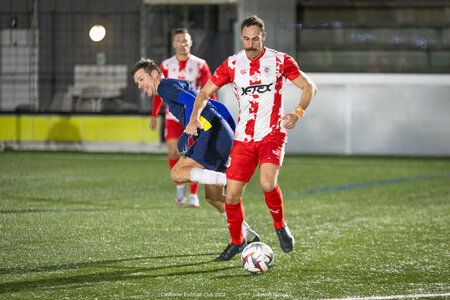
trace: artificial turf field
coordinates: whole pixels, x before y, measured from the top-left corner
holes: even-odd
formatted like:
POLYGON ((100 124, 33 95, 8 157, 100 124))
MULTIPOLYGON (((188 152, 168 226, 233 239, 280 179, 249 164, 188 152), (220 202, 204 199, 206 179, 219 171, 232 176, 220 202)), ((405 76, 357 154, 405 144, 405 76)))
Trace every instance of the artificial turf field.
POLYGON ((166 155, 73 153, 61 152, 6 152, 0 153, 0 299, 93 299, 116 299, 223 298, 236 299, 264 298, 307 299, 345 298, 393 299, 402 298, 426 298, 441 299, 450 297, 450 158, 393 158, 371 157, 286 156, 278 181, 284 196, 285 217, 296 240, 295 250, 288 255, 281 251, 258 181, 258 172, 250 182, 244 195, 247 222, 275 252, 275 266, 265 275, 252 275, 243 270, 239 256, 228 262, 213 262, 230 240, 225 218, 206 202, 200 187, 200 209, 175 206, 175 186, 170 180, 166 155))

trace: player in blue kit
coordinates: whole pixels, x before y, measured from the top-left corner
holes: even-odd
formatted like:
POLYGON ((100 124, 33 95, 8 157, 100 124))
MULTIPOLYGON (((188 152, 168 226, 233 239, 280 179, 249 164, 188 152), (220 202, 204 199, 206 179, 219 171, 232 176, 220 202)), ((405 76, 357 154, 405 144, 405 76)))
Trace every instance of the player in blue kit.
MULTIPOLYGON (((198 130, 194 137, 194 142, 188 149, 188 141, 191 136, 184 133, 179 139, 178 144, 180 152, 187 150, 184 155, 171 170, 171 179, 177 183, 182 183, 190 181, 205 184, 205 199, 223 214, 225 214, 225 199, 223 193, 223 187, 226 183, 226 168, 233 141, 233 133, 236 123, 228 110, 222 103, 210 99, 200 117, 203 128, 198 130)), ((156 95, 160 96, 172 114, 181 122, 184 127, 188 124, 197 92, 189 83, 183 80, 171 79, 164 79, 158 65, 151 59, 142 59, 134 65, 131 73, 138 88, 150 97, 156 95)), ((242 228, 245 239, 248 243, 260 240, 258 235, 244 222, 242 228)))

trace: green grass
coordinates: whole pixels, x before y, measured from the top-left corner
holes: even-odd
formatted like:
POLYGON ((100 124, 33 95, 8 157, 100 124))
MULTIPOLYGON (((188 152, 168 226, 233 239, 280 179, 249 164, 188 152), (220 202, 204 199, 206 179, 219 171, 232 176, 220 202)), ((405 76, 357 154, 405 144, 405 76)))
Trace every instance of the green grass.
POLYGON ((275 266, 265 275, 252 276, 244 271, 238 257, 229 262, 213 262, 230 240, 225 219, 205 201, 201 187, 201 206, 197 210, 174 205, 175 187, 170 181, 166 155, 23 152, 2 152, 0 156, 0 298, 15 299, 41 298, 46 299, 72 299, 95 298, 103 299, 230 298, 294 298, 301 299, 438 294, 450 294, 450 261, 449 257, 450 223, 450 158, 396 158, 305 156, 287 156, 279 177, 279 183, 284 195, 285 217, 296 240, 296 247, 292 253, 286 254, 281 251, 258 181, 257 172, 247 187, 243 201, 248 222, 275 251, 275 266), (346 186, 343 190, 322 190, 346 186), (385 181, 403 177, 401 182, 385 181), (370 186, 359 186, 370 181, 370 186))

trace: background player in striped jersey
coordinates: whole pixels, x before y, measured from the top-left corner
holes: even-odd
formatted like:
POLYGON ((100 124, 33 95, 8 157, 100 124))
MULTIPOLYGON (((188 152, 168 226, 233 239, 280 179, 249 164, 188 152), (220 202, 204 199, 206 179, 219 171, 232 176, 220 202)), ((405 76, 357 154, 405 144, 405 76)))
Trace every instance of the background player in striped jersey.
MULTIPOLYGON (((163 61, 159 67, 165 78, 169 78, 185 80, 198 90, 205 85, 211 76, 209 67, 205 60, 191 54, 190 50, 193 42, 187 28, 178 28, 173 31, 173 47, 175 50, 175 55, 163 61)), ((177 140, 184 130, 182 125, 178 119, 166 108, 165 115, 165 138, 168 149, 168 160, 171 170, 179 160, 179 153, 177 149, 177 140)), ((157 123, 157 116, 163 102, 159 96, 154 96, 152 114, 150 122, 150 129, 155 131, 157 123)), ((190 183, 189 207, 199 207, 199 200, 197 195, 199 183, 190 183)), ((186 203, 185 192, 185 184, 177 184, 177 190, 176 203, 180 205, 186 203)), ((216 99, 214 94, 211 98, 216 99)))
POLYGON ((242 250, 245 244, 241 229, 241 225, 244 218, 244 209, 241 202, 244 190, 259 163, 260 166, 260 184, 264 193, 266 203, 274 221, 275 230, 280 242, 280 246, 284 252, 292 252, 294 244, 294 240, 284 220, 282 194, 277 182, 278 175, 284 156, 285 145, 287 141, 287 129, 293 129, 317 91, 313 82, 301 71, 293 58, 286 54, 265 47, 264 42, 266 35, 263 21, 256 16, 251 16, 243 21, 241 25, 241 38, 244 49, 227 59, 215 72, 213 76, 200 91, 196 99, 190 121, 185 130, 187 134, 194 134, 202 125, 199 121, 199 116, 207 101, 208 97, 225 84, 231 83, 239 104, 239 120, 234 136, 234 143, 230 156, 231 162, 226 171, 227 179, 226 204, 227 220, 232 241, 216 260, 229 260, 235 255, 242 250), (285 114, 283 109, 285 80, 290 80, 294 85, 302 89, 299 104, 294 112, 285 114))

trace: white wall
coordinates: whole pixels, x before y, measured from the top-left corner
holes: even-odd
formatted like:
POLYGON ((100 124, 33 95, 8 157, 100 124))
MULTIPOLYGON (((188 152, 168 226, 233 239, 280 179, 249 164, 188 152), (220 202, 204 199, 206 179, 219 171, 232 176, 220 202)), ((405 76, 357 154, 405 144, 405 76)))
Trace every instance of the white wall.
POLYGON ((35 69, 37 54, 32 45, 32 31, 28 29, 2 29, 0 32, 0 110, 5 111, 14 111, 18 105, 25 105, 32 106, 37 104, 32 102, 36 99, 37 91, 37 73, 35 69))
MULTIPOLYGON (((319 91, 296 128, 290 131, 286 153, 354 154, 375 155, 427 155, 446 156, 450 155, 450 75, 388 74, 343 74, 312 73, 308 74, 316 84, 319 91)), ((219 90, 218 98, 225 103, 236 118, 238 113, 237 103, 229 85, 219 90)), ((298 103, 301 91, 289 82, 286 92, 288 96, 285 105, 285 112, 291 112, 298 103)))

